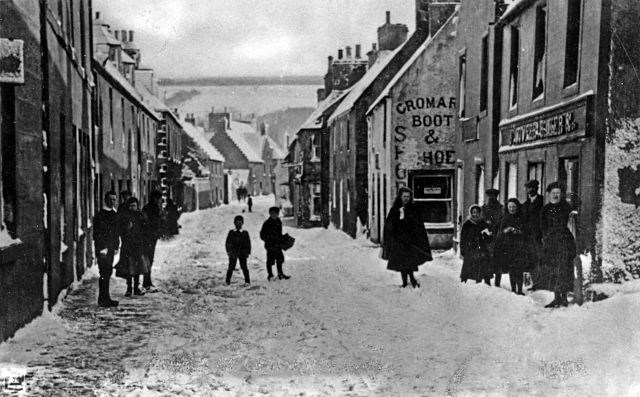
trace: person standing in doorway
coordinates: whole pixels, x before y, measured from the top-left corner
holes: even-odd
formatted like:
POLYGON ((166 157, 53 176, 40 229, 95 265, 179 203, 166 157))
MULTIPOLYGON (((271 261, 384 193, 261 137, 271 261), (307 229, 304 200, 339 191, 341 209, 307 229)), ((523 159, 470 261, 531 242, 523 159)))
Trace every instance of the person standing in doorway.
POLYGON ((461 282, 466 283, 468 279, 472 279, 479 283, 483 281, 489 286, 492 275, 489 248, 492 238, 492 233, 489 225, 482 217, 482 209, 479 205, 475 204, 469 208, 469 219, 463 224, 461 232, 460 251, 463 258, 463 263, 460 276, 461 282))
MULTIPOLYGON (((489 230, 494 239, 498 233, 503 212, 503 207, 499 202, 497 198, 499 195, 499 190, 491 188, 486 191, 487 201, 482 207, 482 216, 484 220, 489 226, 489 230)), ((496 287, 500 287, 502 273, 503 269, 500 268, 499 263, 496 263, 493 259, 493 239, 489 246, 489 260, 492 271, 495 277, 494 284, 496 287)))
POLYGON ((277 267, 278 279, 288 279, 291 277, 284 274, 283 270, 284 256, 283 251, 280 244, 283 238, 282 231, 282 223, 279 217, 279 213, 280 209, 277 207, 271 207, 269 210, 269 218, 264 222, 260 233, 260 237, 265 243, 265 247, 267 255, 266 263, 269 281, 273 279, 274 277, 272 270, 273 264, 275 263, 277 267))
POLYGON ((117 212, 120 213, 128 209, 127 202, 130 197, 131 199, 131 194, 128 190, 124 190, 120 192, 120 203, 117 209, 117 212))
POLYGON ((104 197, 104 206, 95 216, 93 221, 94 227, 94 232, 93 236, 99 271, 99 286, 98 305, 102 307, 114 307, 118 306, 119 302, 111 299, 109 290, 110 280, 112 273, 114 257, 119 248, 120 243, 119 238, 118 215, 115 207, 117 202, 116 193, 113 191, 108 191, 104 197))
POLYGON ((234 218, 234 223, 235 229, 230 231, 229 232, 225 243, 225 247, 229 258, 229 264, 226 276, 226 284, 230 285, 232 275, 235 269, 237 263, 239 260, 246 286, 250 284, 249 272, 247 266, 247 259, 251 252, 251 243, 248 231, 242 230, 244 219, 240 214, 234 218))
POLYGON ((554 292, 554 300, 544 307, 551 308, 568 305, 567 292, 572 291, 574 282, 574 270, 573 261, 577 254, 575 240, 568 227, 568 223, 572 209, 571 205, 566 201, 564 186, 558 182, 554 182, 548 185, 549 202, 542 208, 541 219, 542 241, 544 256, 542 268, 542 277, 546 285, 542 285, 543 288, 548 289, 554 292))
POLYGON ((153 266, 156 245, 158 240, 162 235, 162 218, 161 209, 162 193, 159 191, 154 191, 150 194, 149 203, 144 206, 143 211, 147 220, 144 236, 144 240, 145 255, 149 260, 149 271, 144 275, 143 286, 148 292, 157 292, 151 278, 151 270, 153 266))
POLYGON ((522 207, 524 226, 523 235, 525 243, 526 261, 526 269, 530 272, 532 279, 532 285, 530 290, 536 290, 542 282, 540 278, 541 274, 540 266, 542 250, 542 235, 540 223, 540 217, 544 202, 543 198, 539 193, 539 182, 536 180, 530 180, 524 184, 527 192, 527 198, 522 207))
POLYGON ((414 204, 412 191, 405 187, 401 187, 395 200, 386 218, 383 236, 384 249, 388 254, 387 270, 400 272, 403 288, 408 285, 408 277, 413 289, 421 286, 415 278, 414 272, 418 271, 418 267, 428 261, 433 260, 427 233, 414 204))
POLYGON ((253 201, 251 195, 248 195, 247 201, 248 211, 248 212, 252 212, 253 201))

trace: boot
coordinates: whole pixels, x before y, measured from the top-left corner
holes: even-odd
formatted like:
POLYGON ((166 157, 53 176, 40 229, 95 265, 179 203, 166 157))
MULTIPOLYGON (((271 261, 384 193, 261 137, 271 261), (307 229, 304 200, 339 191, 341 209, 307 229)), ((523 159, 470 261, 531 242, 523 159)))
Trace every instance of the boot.
POLYGON ((284 280, 289 279, 290 279, 290 276, 286 275, 283 273, 279 274, 278 273, 278 278, 279 280, 286 279, 284 280))
POLYGON ((565 307, 569 306, 568 305, 567 295, 566 293, 562 293, 560 298, 559 305, 565 307))
POLYGON ((132 295, 132 290, 131 286, 127 286, 126 292, 125 292, 124 296, 127 297, 131 297, 132 295))

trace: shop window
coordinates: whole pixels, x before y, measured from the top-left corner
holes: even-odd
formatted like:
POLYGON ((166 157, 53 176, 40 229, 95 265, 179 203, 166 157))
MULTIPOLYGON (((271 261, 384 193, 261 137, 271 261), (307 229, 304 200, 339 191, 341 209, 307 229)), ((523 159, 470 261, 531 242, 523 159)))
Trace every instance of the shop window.
POLYGON ((475 202, 479 205, 483 205, 484 203, 485 190, 484 185, 484 165, 476 165, 475 172, 475 202))
POLYGON ((565 88, 577 82, 578 73, 581 18, 581 0, 567 0, 567 17, 565 53, 564 86, 565 88))
POLYGON ((17 192, 16 185, 16 127, 15 89, 13 85, 6 84, 1 86, 1 120, 1 134, 0 139, 2 175, 2 205, 1 209, 2 213, 2 231, 9 234, 12 239, 17 238, 16 215, 16 196, 17 192))
POLYGON ((533 99, 536 100, 544 96, 545 72, 546 48, 546 22, 547 10, 546 5, 536 8, 536 21, 534 51, 534 65, 533 88, 533 99))
POLYGON ((506 177, 506 194, 505 199, 513 198, 517 198, 518 168, 516 162, 505 163, 506 177))
POLYGON ((520 51, 520 31, 518 26, 511 26, 511 33, 510 53, 509 92, 509 100, 510 108, 514 108, 517 106, 518 96, 519 61, 520 51))
POLYGON ((560 159, 559 170, 559 181, 566 187, 567 199, 568 201, 570 199, 570 195, 573 194, 579 195, 579 162, 578 158, 564 158, 560 159))
POLYGON ((459 117, 465 117, 466 113, 465 105, 466 103, 466 53, 463 53, 459 58, 459 117))
MULTIPOLYGON (((545 188, 544 173, 544 163, 540 162, 536 163, 528 163, 527 180, 535 180, 539 182, 539 186, 543 189, 545 188)), ((540 194, 540 191, 537 193, 540 194)))
POLYGON ((429 224, 453 224, 452 205, 453 174, 448 172, 436 171, 431 172, 418 172, 410 174, 411 187, 414 195, 414 201, 422 222, 429 224))
POLYGON ((488 35, 486 35, 482 38, 481 49, 481 60, 480 101, 480 111, 486 111, 488 102, 488 77, 489 61, 488 46, 489 48, 488 39, 488 35))

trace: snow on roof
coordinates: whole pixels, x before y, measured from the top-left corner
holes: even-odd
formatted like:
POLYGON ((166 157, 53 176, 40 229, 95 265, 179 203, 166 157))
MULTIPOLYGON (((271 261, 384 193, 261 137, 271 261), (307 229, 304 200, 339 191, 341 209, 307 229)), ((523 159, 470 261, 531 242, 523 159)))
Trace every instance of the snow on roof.
POLYGON ((526 8, 529 4, 534 2, 536 0, 508 0, 504 2, 508 5, 506 10, 500 18, 501 21, 508 19, 520 12, 522 9, 526 8))
POLYGON ((267 143, 268 143, 273 153, 272 155, 273 159, 281 160, 285 158, 286 154, 283 148, 280 147, 270 136, 266 136, 267 143))
POLYGON ((336 90, 332 91, 328 97, 324 99, 301 126, 298 130, 304 130, 317 129, 321 128, 323 123, 322 118, 323 113, 330 107, 338 101, 345 97, 350 91, 350 89, 345 90, 336 90))
POLYGON ((334 112, 327 122, 330 123, 339 116, 352 108, 356 102, 363 94, 370 85, 375 82, 375 81, 380 74, 396 55, 404 46, 409 41, 406 41, 393 51, 381 51, 376 61, 359 81, 351 87, 350 92, 334 112))
POLYGON ((117 40, 109 30, 107 25, 99 24, 94 25, 93 33, 94 35, 94 44, 104 44, 118 46, 123 44, 118 40, 117 40))
POLYGON ((136 62, 134 59, 125 52, 123 51, 121 54, 122 62, 124 63, 131 64, 135 64, 136 62))
POLYGON ((216 161, 224 162, 225 160, 224 156, 207 140, 202 129, 197 127, 181 118, 180 123, 184 131, 188 136, 194 140, 194 141, 210 159, 216 161))
POLYGON ((112 62, 108 61, 103 65, 105 72, 109 75, 115 80, 134 98, 139 102, 141 106, 145 108, 150 114, 157 115, 154 111, 145 100, 145 95, 135 88, 120 72, 112 62))
POLYGON ((232 121, 231 120, 229 129, 227 129, 226 133, 247 159, 250 162, 259 163, 263 163, 262 156, 261 157, 262 150, 261 139, 259 144, 254 138, 254 136, 261 137, 250 125, 243 123, 232 121))
POLYGON ((390 91, 406 73, 409 69, 419 58, 430 45, 433 41, 450 23, 457 24, 458 22, 458 7, 449 18, 434 35, 429 37, 416 51, 412 56, 402 67, 372 104, 370 108, 368 109, 367 114, 374 110, 374 109, 382 99, 389 95, 390 91))

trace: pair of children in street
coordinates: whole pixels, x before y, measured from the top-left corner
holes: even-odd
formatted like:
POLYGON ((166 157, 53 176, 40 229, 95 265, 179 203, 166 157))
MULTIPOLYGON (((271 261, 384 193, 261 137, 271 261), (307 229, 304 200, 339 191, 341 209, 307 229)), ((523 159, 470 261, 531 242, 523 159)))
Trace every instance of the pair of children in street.
MULTIPOLYGON (((271 281, 274 277, 272 269, 274 264, 276 264, 278 280, 287 279, 291 277, 284 274, 282 267, 284 260, 284 256, 281 242, 283 237, 282 232, 282 223, 278 215, 280 211, 278 207, 271 207, 269 210, 269 217, 264 223, 260 232, 260 237, 265 243, 267 258, 266 262, 268 275, 268 280, 271 281)), ((225 246, 229 259, 229 264, 226 276, 226 284, 229 285, 238 260, 244 276, 245 284, 250 284, 250 280, 249 271, 247 265, 247 259, 251 252, 251 243, 249 235, 247 231, 243 230, 244 218, 239 215, 234 218, 235 229, 229 231, 225 244, 225 246)))

